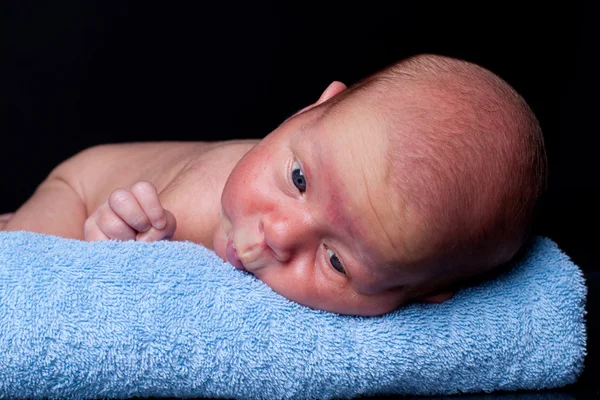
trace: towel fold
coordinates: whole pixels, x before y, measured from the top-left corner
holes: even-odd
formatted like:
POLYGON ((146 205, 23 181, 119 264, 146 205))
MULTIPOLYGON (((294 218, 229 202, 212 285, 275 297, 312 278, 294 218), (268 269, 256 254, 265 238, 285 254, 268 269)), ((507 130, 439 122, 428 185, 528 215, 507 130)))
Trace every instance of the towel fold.
POLYGON ((28 232, 0 232, 0 397, 60 398, 194 397, 324 399, 383 394, 408 394, 429 395, 559 387, 576 381, 583 367, 586 337, 584 315, 586 288, 581 272, 550 238, 535 237, 526 252, 507 272, 477 286, 463 289, 444 304, 413 304, 381 317, 351 317, 309 309, 283 298, 254 277, 222 262, 215 253, 191 242, 87 242, 28 232))

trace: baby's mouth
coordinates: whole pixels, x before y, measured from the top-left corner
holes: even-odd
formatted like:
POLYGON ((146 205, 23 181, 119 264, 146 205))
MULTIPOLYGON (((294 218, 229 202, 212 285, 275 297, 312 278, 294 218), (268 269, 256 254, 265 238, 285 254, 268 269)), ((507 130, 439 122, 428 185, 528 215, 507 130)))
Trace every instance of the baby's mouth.
POLYGON ((234 244, 232 239, 228 238, 226 246, 226 255, 227 261, 233 265, 236 268, 243 271, 247 271, 237 254, 237 251, 234 244))

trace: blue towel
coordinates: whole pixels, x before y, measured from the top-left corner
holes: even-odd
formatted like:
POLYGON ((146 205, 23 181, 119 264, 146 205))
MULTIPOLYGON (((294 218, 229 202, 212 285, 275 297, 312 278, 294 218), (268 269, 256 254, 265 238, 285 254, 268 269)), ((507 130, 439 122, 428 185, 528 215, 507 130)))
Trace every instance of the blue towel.
POLYGON ((524 256, 508 271, 487 282, 460 291, 444 304, 413 304, 381 317, 351 317, 309 309, 283 298, 253 276, 222 262, 213 252, 190 242, 87 242, 27 232, 0 232, 0 397, 60 398, 194 397, 324 399, 395 393, 427 395, 559 387, 576 381, 583 367, 586 340, 584 318, 586 289, 581 272, 550 239, 535 237, 524 256))

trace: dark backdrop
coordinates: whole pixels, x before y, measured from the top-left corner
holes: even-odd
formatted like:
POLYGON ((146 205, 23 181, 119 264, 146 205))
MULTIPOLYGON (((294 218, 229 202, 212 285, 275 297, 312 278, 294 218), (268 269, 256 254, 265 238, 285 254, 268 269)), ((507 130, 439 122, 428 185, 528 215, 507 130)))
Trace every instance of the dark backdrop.
POLYGON ((591 144, 599 130, 596 123, 598 83, 596 58, 598 50, 597 8, 591 1, 545 2, 507 1, 469 3, 459 2, 328 2, 242 1, 202 2, 60 1, 44 3, 21 0, 5 0, 0 3, 0 168, 4 171, 0 193, 0 213, 16 210, 55 165, 82 149, 99 143, 168 140, 214 140, 263 137, 292 113, 316 100, 331 80, 341 80, 348 85, 398 59, 424 52, 443 54, 476 62, 500 75, 525 97, 542 124, 550 163, 550 182, 534 232, 552 238, 583 268, 590 283, 589 303, 590 355, 582 382, 597 386, 589 371, 598 371, 595 343, 598 266, 595 250, 599 217, 596 148, 591 144))

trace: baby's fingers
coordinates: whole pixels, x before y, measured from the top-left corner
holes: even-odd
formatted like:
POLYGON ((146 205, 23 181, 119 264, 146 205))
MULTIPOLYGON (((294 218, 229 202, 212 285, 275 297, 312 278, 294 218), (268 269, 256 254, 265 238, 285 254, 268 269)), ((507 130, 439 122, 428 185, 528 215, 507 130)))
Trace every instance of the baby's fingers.
POLYGON ((92 242, 96 241, 111 240, 99 227, 94 217, 90 215, 86 220, 84 224, 84 240, 92 242))
POLYGON ((118 215, 122 220, 135 230, 139 232, 145 232, 151 227, 151 223, 136 198, 130 191, 123 189, 116 189, 111 194, 108 200, 108 204, 114 213, 118 215))
POLYGON ((152 226, 157 229, 163 229, 167 223, 165 212, 160 202, 156 187, 152 183, 145 181, 140 181, 131 187, 130 191, 135 197, 140 206, 144 211, 152 226))
POLYGON ((171 239, 174 235, 176 228, 176 220, 174 215, 168 210, 164 210, 166 218, 166 226, 162 229, 157 229, 153 227, 147 231, 142 233, 138 233, 136 237, 136 241, 154 242, 152 241, 166 240, 171 239))
POLYGON ((108 202, 104 202, 90 217, 88 217, 84 224, 84 239, 87 241, 95 241, 115 239, 124 241, 135 239, 136 233, 130 226, 111 210, 108 202))

